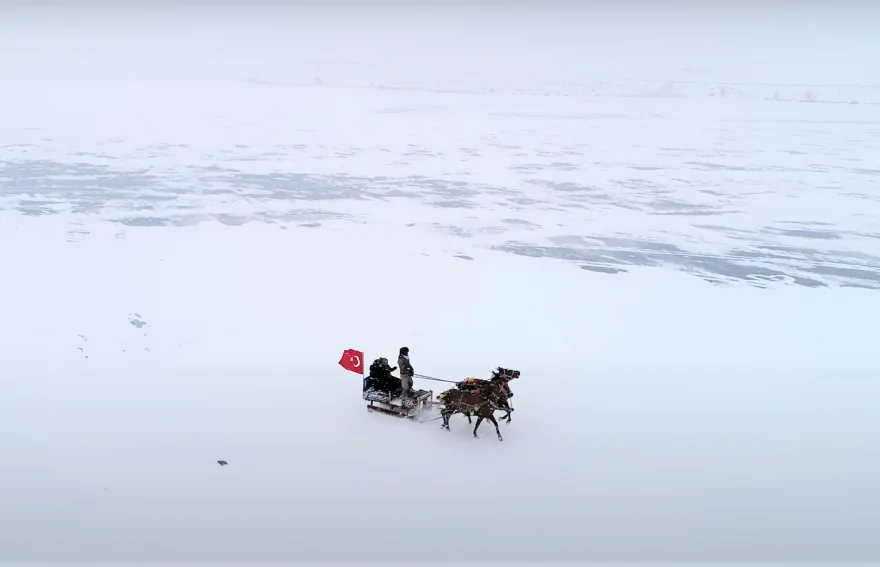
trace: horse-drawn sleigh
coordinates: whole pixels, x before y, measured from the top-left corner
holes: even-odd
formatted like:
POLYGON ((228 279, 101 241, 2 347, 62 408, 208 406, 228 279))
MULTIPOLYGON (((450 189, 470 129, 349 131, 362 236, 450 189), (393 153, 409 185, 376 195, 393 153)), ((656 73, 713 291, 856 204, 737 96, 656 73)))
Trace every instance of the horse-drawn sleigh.
MULTIPOLYGON (((469 423, 473 424, 472 417, 477 418, 473 433, 477 438, 477 431, 483 420, 488 420, 495 426, 498 439, 503 440, 494 413, 500 410, 507 412, 500 418, 510 424, 513 409, 510 403, 513 394, 510 389, 509 381, 520 376, 520 371, 498 367, 488 380, 469 378, 460 382, 454 382, 455 386, 441 393, 434 399, 433 390, 412 390, 408 396, 401 396, 399 379, 376 379, 370 375, 363 380, 363 399, 367 401, 367 410, 424 422, 442 419, 442 428, 449 430, 449 420, 454 415, 460 413, 466 416, 469 423), (439 416, 425 418, 426 413, 436 413, 439 410, 439 416)), ((418 378, 433 380, 440 380, 418 374, 418 378)))

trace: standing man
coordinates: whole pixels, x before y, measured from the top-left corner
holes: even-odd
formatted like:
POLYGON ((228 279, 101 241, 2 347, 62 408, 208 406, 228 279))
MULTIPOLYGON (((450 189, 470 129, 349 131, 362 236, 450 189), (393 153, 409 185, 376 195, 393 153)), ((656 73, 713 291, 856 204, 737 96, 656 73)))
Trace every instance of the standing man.
POLYGON ((398 365, 400 373, 402 390, 401 397, 408 398, 412 389, 414 371, 409 359, 409 351, 408 347, 401 347, 398 359, 398 365))

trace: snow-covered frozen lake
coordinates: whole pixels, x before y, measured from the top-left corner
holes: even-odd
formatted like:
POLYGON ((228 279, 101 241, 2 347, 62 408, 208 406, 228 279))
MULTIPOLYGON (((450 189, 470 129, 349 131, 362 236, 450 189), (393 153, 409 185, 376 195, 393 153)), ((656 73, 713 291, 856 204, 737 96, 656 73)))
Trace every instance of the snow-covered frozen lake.
POLYGON ((880 314, 880 64, 869 18, 822 13, 812 6, 801 15, 701 15, 512 12, 307 14, 178 10, 175 14, 7 12, 0 29, 0 70, 0 450, 0 560, 673 561, 880 560, 880 373, 874 329, 880 314), (496 365, 519 369, 513 419, 500 444, 487 423, 476 441, 462 416, 453 417, 451 431, 365 412, 358 378, 336 365, 344 348, 393 359, 405 344, 418 373, 450 379, 487 375, 496 365))

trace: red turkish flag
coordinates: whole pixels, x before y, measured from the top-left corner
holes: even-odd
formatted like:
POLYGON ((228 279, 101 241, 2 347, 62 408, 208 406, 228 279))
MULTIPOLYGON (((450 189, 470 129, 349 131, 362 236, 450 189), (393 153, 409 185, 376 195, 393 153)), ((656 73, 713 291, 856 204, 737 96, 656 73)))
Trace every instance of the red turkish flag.
POLYGON ((343 353, 339 363, 340 366, 354 373, 363 375, 364 368, 363 359, 363 352, 352 349, 346 349, 343 353))

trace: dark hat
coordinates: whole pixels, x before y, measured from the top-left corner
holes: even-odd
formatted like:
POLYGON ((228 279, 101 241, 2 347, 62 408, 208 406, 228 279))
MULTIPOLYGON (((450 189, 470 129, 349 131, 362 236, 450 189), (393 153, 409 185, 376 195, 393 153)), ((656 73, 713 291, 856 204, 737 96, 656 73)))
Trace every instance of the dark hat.
POLYGON ((407 347, 401 347, 400 350, 400 354, 403 355, 408 355, 409 353, 409 348, 407 347))

